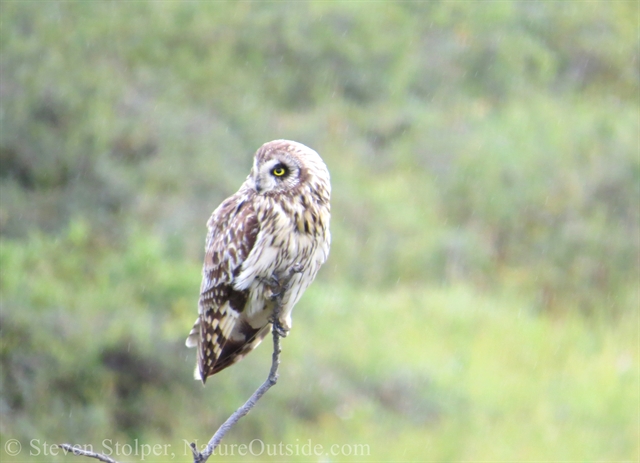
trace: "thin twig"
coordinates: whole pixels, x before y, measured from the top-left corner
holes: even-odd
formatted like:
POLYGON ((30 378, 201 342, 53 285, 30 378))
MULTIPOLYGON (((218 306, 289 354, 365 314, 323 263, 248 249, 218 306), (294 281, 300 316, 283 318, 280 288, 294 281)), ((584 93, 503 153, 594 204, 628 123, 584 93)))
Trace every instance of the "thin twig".
MULTIPOLYGON (((292 267, 284 278, 274 276, 271 286, 274 294, 275 305, 271 319, 272 325, 273 345, 272 364, 267 378, 264 382, 241 407, 234 412, 218 429, 201 453, 194 442, 190 444, 194 459, 194 463, 205 463, 218 446, 228 431, 255 406, 258 401, 270 388, 276 384, 278 377, 278 369, 280 362, 280 341, 282 330, 279 323, 279 318, 282 308, 283 296, 294 274, 301 272, 301 266, 297 264, 292 267)), ((103 454, 85 450, 79 447, 68 444, 61 444, 57 446, 76 455, 93 458, 106 463, 119 463, 119 462, 103 454)))
POLYGON ((85 456, 87 457, 96 459, 105 463, 118 463, 117 461, 103 454, 97 453, 83 449, 79 447, 64 443, 65 444, 57 444, 58 447, 66 451, 75 455, 85 456))
MULTIPOLYGON (((191 448, 194 458, 194 463, 204 463, 218 446, 223 438, 230 429, 255 406, 258 401, 272 386, 276 384, 278 377, 278 367, 280 363, 280 355, 281 351, 280 344, 280 336, 275 328, 272 332, 273 336, 273 344, 274 348, 272 356, 272 363, 268 378, 263 383, 242 406, 235 411, 218 429, 202 452, 198 451, 195 443, 191 443, 191 448)), ((274 311, 274 316, 278 315, 274 311)))
POLYGON ((190 444, 194 459, 194 463, 205 463, 218 446, 225 435, 244 416, 255 406, 258 401, 270 388, 276 384, 278 377, 278 369, 280 362, 280 339, 282 330, 279 324, 279 318, 282 308, 283 296, 290 284, 292 278, 294 274, 301 272, 302 268, 299 264, 295 264, 289 271, 287 275, 283 277, 274 276, 272 284, 271 284, 275 298, 276 303, 271 318, 273 325, 272 333, 273 337, 273 346, 272 363, 268 377, 264 382, 241 407, 234 412, 219 428, 210 440, 202 452, 199 452, 195 443, 190 444))
MULTIPOLYGON (((202 452, 198 451, 195 443, 190 444, 194 459, 194 463, 205 463, 220 443, 223 438, 229 430, 233 428, 237 422, 251 410, 262 396, 277 382, 278 376, 278 369, 280 362, 280 336, 275 328, 272 332, 273 336, 273 346, 272 363, 268 377, 264 382, 241 407, 234 412, 218 429, 202 452)), ((61 448, 76 455, 84 456, 97 459, 105 463, 119 463, 119 462, 103 454, 92 452, 66 443, 57 445, 61 448)), ((273 315, 276 321, 279 314, 280 304, 278 304, 273 315)))

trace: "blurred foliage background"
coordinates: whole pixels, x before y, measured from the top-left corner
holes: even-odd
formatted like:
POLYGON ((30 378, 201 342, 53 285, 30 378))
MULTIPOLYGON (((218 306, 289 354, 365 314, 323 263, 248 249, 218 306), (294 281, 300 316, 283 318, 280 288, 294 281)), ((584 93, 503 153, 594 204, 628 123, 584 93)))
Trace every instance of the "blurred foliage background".
POLYGON ((183 346, 196 312, 206 221, 211 211, 245 179, 255 150, 268 139, 291 138, 313 147, 323 156, 332 174, 332 255, 296 309, 292 334, 285 340, 280 382, 228 436, 225 443, 247 443, 256 437, 269 444, 368 445, 364 456, 224 456, 223 461, 484 461, 637 460, 639 455, 639 377, 638 338, 640 210, 638 8, 637 1, 493 2, 39 2, 3 1, 0 5, 0 221, 1 439, 20 439, 24 451, 12 458, 3 446, 2 461, 71 461, 74 457, 44 455, 41 444, 64 441, 99 446, 103 442, 170 444, 174 456, 157 456, 155 461, 191 461, 183 440, 204 443, 223 420, 262 382, 269 369, 270 344, 202 386, 191 379, 196 354, 183 346), (38 438, 40 456, 28 443, 38 438))

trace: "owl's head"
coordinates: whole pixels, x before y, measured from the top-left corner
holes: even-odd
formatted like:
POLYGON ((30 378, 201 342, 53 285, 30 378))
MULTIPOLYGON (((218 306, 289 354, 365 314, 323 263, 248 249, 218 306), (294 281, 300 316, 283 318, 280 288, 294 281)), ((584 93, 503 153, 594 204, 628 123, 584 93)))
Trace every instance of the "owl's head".
POLYGON ((250 185, 258 194, 269 195, 295 191, 302 185, 306 185, 315 190, 324 190, 328 194, 330 190, 330 182, 329 173, 326 166, 316 151, 298 142, 286 140, 276 140, 264 144, 255 154, 253 167, 248 179, 250 185))

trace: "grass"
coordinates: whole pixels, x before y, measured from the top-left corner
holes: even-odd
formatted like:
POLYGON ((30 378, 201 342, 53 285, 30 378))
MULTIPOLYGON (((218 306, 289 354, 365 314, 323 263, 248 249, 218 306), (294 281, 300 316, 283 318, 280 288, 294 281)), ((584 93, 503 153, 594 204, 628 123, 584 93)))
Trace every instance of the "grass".
POLYGON ((627 460, 638 456, 638 346, 637 315, 632 312, 613 324, 594 326, 580 316, 568 315, 557 319, 535 316, 524 301, 510 298, 496 299, 462 286, 436 289, 396 288, 388 292, 370 292, 364 296, 347 289, 335 296, 335 290, 314 289, 314 308, 298 318, 313 317, 311 336, 316 335, 310 345, 327 345, 319 337, 332 329, 346 332, 331 338, 354 338, 350 348, 331 342, 321 355, 330 363, 343 363, 346 371, 356 371, 352 376, 369 379, 360 389, 375 391, 367 396, 356 395, 353 405, 354 441, 371 442, 373 459, 386 460, 405 455, 407 460, 468 461, 627 460), (385 387, 395 396, 389 402, 384 400, 385 387), (384 418, 390 408, 395 410, 390 419, 384 418))
MULTIPOLYGON (((638 395, 637 316, 633 314, 605 327, 595 327, 579 315, 554 319, 534 315, 523 300, 489 298, 465 286, 433 289, 398 287, 388 291, 370 291, 364 294, 350 289, 315 285, 296 311, 295 329, 285 343, 281 382, 252 413, 263 425, 258 433, 241 425, 240 436, 231 434, 227 443, 248 444, 257 434, 265 444, 318 444, 329 453, 335 444, 347 453, 359 448, 364 455, 323 456, 315 459, 305 455, 285 455, 287 461, 628 461, 638 457, 638 395)), ((243 368, 262 373, 267 371, 269 348, 266 344, 243 368)), ((278 457, 227 455, 228 461, 282 461, 278 457)))
MULTIPOLYGON (((639 409, 638 330, 637 295, 619 315, 603 321, 575 310, 541 314, 533 301, 514 292, 484 292, 464 284, 444 286, 398 284, 391 287, 361 288, 320 279, 313 285, 295 310, 292 334, 285 340, 280 382, 226 438, 221 461, 627 461, 638 458, 639 409), (253 453, 238 454, 255 439, 253 453), (323 455, 307 455, 317 445, 323 455)), ((33 236, 29 244, 4 240, 0 257, 15 272, 3 272, 3 361, 15 384, 4 378, 3 390, 13 401, 15 422, 3 422, 2 439, 19 438, 25 450, 13 458, 3 448, 2 461, 69 461, 69 456, 44 455, 43 442, 91 443, 98 450, 120 444, 120 460, 136 462, 135 443, 161 450, 160 455, 145 455, 145 461, 188 461, 184 441, 206 442, 217 427, 267 376, 271 348, 267 342, 238 365, 219 374, 204 389, 190 378, 195 354, 182 346, 193 317, 191 295, 197 282, 198 264, 171 254, 171 248, 141 232, 131 238, 131 249, 96 251, 90 233, 79 222, 61 239, 33 236)))

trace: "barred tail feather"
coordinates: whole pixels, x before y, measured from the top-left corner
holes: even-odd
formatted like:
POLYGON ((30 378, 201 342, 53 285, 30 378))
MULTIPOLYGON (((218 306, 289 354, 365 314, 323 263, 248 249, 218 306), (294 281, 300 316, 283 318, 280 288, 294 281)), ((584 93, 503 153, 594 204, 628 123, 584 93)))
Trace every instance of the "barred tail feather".
POLYGON ((198 342, 200 334, 200 317, 197 318, 186 340, 185 345, 189 348, 193 348, 198 346, 198 342))

